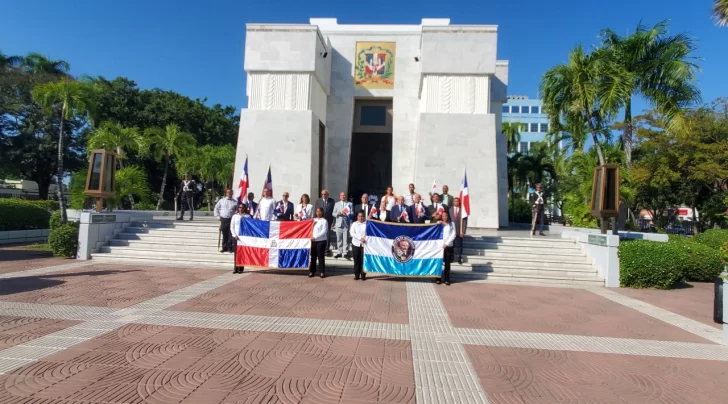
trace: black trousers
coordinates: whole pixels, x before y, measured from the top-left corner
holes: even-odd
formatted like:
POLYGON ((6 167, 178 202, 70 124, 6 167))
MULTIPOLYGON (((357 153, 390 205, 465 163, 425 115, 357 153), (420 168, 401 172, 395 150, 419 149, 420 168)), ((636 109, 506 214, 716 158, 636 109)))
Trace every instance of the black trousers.
MULTIPOLYGON (((331 247, 331 232, 333 220, 326 219, 327 221, 327 227, 328 225, 327 232, 326 245, 325 250, 328 251, 331 247)), ((336 237, 335 234, 334 237, 336 237)))
POLYGON ((464 237, 459 236, 461 235, 456 235, 455 239, 454 240, 454 250, 458 252, 457 253, 458 259, 462 259, 463 251, 463 243, 464 237))
POLYGON ((191 192, 187 194, 183 192, 181 195, 180 199, 181 211, 180 218, 184 218, 185 208, 190 211, 190 218, 192 219, 194 215, 194 198, 191 192))
POLYGON ((320 273, 325 274, 325 257, 327 245, 327 241, 313 241, 311 248, 311 258, 309 270, 311 274, 316 272, 316 263, 318 260, 318 269, 320 273))
POLYGON ((532 234, 535 234, 537 219, 539 222, 539 232, 543 232, 544 224, 544 211, 543 206, 545 205, 537 205, 537 206, 533 211, 532 227, 531 230, 532 234))
POLYGON ((232 241, 232 250, 234 254, 234 272, 243 272, 245 267, 241 266, 236 266, 235 264, 237 261, 237 238, 231 237, 232 241))
POLYGON ((227 251, 232 251, 232 236, 230 231, 231 221, 232 218, 224 218, 220 217, 220 225, 219 229, 222 233, 222 250, 227 251))
POLYGON ((450 278, 451 264, 454 252, 454 247, 446 247, 444 250, 443 256, 444 268, 442 276, 439 280, 446 282, 450 282, 450 278))
POLYGON ((359 246, 359 247, 352 245, 353 256, 354 264, 354 274, 356 279, 366 275, 363 272, 363 254, 364 250, 363 246, 359 246))

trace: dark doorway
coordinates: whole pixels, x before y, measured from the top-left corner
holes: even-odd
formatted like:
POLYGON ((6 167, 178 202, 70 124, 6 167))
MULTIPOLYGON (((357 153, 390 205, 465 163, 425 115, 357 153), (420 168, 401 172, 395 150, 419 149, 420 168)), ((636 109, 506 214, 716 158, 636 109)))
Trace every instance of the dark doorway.
POLYGON ((325 136, 326 128, 320 120, 319 125, 319 140, 318 149, 319 153, 318 158, 318 191, 317 195, 312 196, 313 200, 315 201, 316 196, 319 195, 324 186, 324 179, 325 165, 324 167, 325 159, 325 136))
POLYGON ((349 186, 349 198, 358 204, 363 193, 380 196, 385 193, 387 187, 391 185, 392 177, 392 133, 354 133, 352 137, 350 165, 348 182, 349 186))

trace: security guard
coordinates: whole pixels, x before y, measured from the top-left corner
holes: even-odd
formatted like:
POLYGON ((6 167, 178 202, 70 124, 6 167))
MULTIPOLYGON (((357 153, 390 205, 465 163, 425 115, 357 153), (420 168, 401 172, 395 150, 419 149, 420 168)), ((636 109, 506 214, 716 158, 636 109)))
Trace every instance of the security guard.
POLYGON ((180 193, 181 199, 180 203, 181 205, 181 212, 180 217, 176 220, 183 220, 185 211, 185 206, 190 212, 190 220, 193 220, 194 212, 194 189, 196 184, 189 174, 185 174, 185 177, 181 184, 181 189, 180 193))

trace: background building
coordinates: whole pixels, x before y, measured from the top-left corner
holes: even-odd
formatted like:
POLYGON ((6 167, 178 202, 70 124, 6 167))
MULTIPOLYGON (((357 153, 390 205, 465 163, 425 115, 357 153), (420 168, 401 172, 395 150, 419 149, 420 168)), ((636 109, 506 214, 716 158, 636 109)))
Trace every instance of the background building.
POLYGON ((542 101, 539 99, 529 99, 528 96, 507 96, 507 103, 502 106, 502 112, 503 122, 519 122, 525 124, 521 131, 521 141, 518 147, 517 152, 526 153, 531 149, 533 143, 540 142, 544 140, 549 128, 549 123, 548 116, 542 111, 542 101))

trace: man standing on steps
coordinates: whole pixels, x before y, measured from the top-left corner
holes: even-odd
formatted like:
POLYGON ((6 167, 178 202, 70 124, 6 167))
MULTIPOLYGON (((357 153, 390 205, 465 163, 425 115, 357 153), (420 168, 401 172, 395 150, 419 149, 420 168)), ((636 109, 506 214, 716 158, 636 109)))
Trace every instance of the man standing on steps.
POLYGON ((231 189, 226 189, 225 193, 225 197, 220 199, 215 206, 214 211, 214 215, 220 223, 219 231, 222 231, 222 246, 221 253, 228 252, 233 252, 230 226, 231 228, 231 220, 235 212, 237 205, 237 201, 231 197, 233 193, 231 189))
POLYGON ((440 201, 445 205, 449 207, 452 203, 453 199, 452 195, 449 194, 449 189, 448 185, 443 185, 442 189, 442 193, 440 196, 440 201))
POLYGON ((529 199, 532 206, 533 212, 532 224, 531 231, 531 236, 535 235, 536 231, 536 224, 537 220, 540 220, 539 233, 542 237, 546 235, 543 233, 544 223, 544 210, 546 195, 541 189, 541 185, 539 182, 535 187, 535 191, 530 194, 529 199))
POLYGON ((338 254, 335 255, 335 258, 343 257, 350 258, 348 254, 349 246, 348 235, 349 237, 349 229, 351 222, 353 208, 351 202, 348 202, 346 193, 342 192, 340 194, 340 201, 336 203, 332 212, 335 219, 335 231, 337 242, 338 254))
POLYGON ((460 198, 456 197, 453 200, 453 205, 449 211, 449 215, 452 219, 455 229, 454 250, 458 258, 458 263, 462 265, 463 245, 464 236, 466 232, 468 217, 462 218, 462 210, 460 198))
POLYGON ((262 197, 258 205, 258 210, 256 213, 255 218, 262 220, 268 221, 272 221, 276 219, 275 210, 275 200, 269 196, 269 191, 267 188, 262 191, 262 197))
POLYGON ((185 174, 184 179, 181 184, 180 196, 181 212, 180 217, 176 220, 183 220, 186 206, 190 212, 190 220, 193 220, 194 212, 194 194, 193 192, 196 185, 194 181, 189 174, 185 174))
POLYGON ((247 201, 244 202, 247 206, 247 214, 251 216, 252 217, 256 214, 258 206, 257 202, 254 201, 255 197, 254 193, 253 192, 249 192, 247 196, 247 201))
MULTIPOLYGON (((325 218, 328 224, 330 231, 333 227, 333 211, 335 203, 334 199, 329 197, 329 192, 326 188, 321 191, 321 198, 318 199, 315 204, 314 209, 322 208, 324 213, 323 218, 325 218)), ((327 233, 327 245, 326 249, 328 255, 331 253, 330 233, 327 233)))

